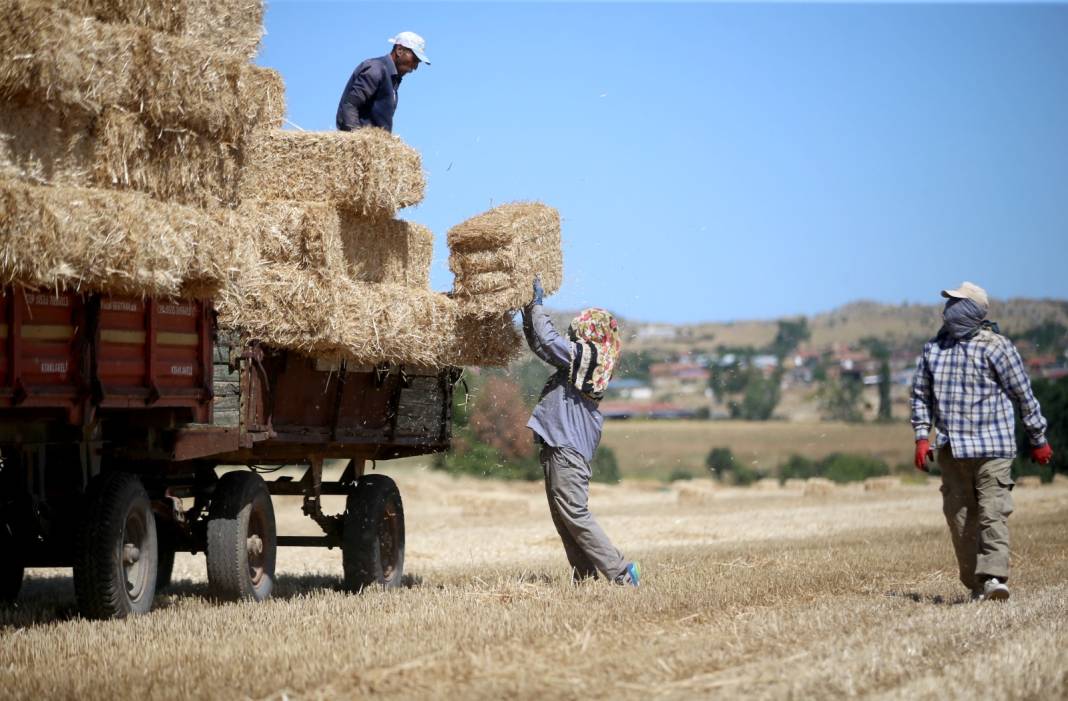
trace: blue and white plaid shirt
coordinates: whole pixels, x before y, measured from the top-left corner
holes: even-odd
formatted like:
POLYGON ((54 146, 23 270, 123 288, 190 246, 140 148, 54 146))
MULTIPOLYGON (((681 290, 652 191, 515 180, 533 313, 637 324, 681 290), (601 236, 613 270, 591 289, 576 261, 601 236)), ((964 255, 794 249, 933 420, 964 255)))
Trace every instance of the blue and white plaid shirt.
POLYGON ((958 459, 988 457, 1013 458, 1017 452, 1014 436, 1014 414, 1012 400, 1016 400, 1021 408, 1022 419, 1033 447, 1044 445, 1047 423, 1033 394, 1029 379, 1019 354, 1010 340, 988 329, 983 329, 969 339, 949 343, 944 349, 935 338, 925 344, 914 378, 912 390, 912 422, 916 440, 928 438, 933 420, 937 433, 936 446, 949 444, 954 457, 958 459))

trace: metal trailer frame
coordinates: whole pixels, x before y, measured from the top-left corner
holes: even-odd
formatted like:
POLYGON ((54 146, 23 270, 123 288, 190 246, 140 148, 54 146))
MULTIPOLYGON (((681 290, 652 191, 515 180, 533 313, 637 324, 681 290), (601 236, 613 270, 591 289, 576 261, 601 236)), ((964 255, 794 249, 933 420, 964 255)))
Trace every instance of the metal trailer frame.
MULTIPOLYGON (((242 489, 251 494, 303 496, 302 511, 324 531, 322 536, 276 536, 268 495, 267 517, 272 545, 343 547, 348 584, 351 560, 366 571, 360 550, 399 547, 403 564, 403 510, 395 485, 382 475, 365 475, 365 462, 446 451, 451 441, 452 393, 461 371, 396 366, 358 367, 344 362, 326 363, 252 342, 242 343, 218 333, 210 300, 170 302, 0 288, 0 547, 0 571, 5 557, 19 557, 18 566, 75 566, 76 582, 86 543, 77 540, 96 483, 113 474, 136 476, 150 502, 156 528, 137 526, 144 518, 126 522, 122 529, 158 530, 161 558, 176 551, 207 552, 212 538, 211 522, 227 498, 216 491, 242 489), (214 469, 219 465, 272 466, 306 463, 302 479, 280 477, 259 486, 255 478, 218 478, 214 469), (338 481, 323 481, 323 460, 341 458, 350 460, 338 481), (347 495, 345 514, 323 514, 321 496, 347 495), (357 517, 385 522, 393 534, 381 532, 381 523, 353 523, 357 517), (365 502, 380 502, 374 515, 366 513, 365 502)), ((78 603, 87 616, 110 617, 128 613, 82 602, 78 603)), ((138 548, 127 545, 121 556, 136 562, 138 548)), ((111 487, 135 493, 138 485, 118 484, 111 487)), ((261 592, 240 590, 237 595, 258 599, 261 592)), ((365 571, 355 579, 366 583, 372 577, 365 571)), ((259 548, 249 540, 250 559, 259 548)))

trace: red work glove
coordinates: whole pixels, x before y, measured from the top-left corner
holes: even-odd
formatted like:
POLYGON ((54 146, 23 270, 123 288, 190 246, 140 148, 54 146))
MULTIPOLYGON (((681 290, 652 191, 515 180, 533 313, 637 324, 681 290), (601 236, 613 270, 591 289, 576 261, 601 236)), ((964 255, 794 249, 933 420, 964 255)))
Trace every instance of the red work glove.
POLYGON ((916 441, 916 446, 914 462, 916 468, 921 471, 928 472, 927 461, 930 450, 929 439, 921 439, 916 441))
POLYGON ((1048 442, 1039 447, 1033 447, 1031 450, 1031 459, 1038 464, 1046 465, 1050 462, 1053 456, 1053 452, 1049 443, 1048 442))

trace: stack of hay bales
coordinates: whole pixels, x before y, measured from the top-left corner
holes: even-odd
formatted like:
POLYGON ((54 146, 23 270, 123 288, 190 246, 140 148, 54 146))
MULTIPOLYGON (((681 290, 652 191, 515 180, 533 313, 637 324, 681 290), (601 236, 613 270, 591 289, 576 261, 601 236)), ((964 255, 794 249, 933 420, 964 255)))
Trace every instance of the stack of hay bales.
POLYGON ((242 233, 242 223, 214 210, 235 203, 241 146, 255 130, 280 124, 284 108, 282 80, 276 72, 247 63, 261 36, 261 3, 248 0, 71 0, 0 0, 4 21, 0 28, 0 283, 154 296, 206 296, 216 293, 241 265, 231 240, 242 233))
POLYGON ((5 19, 0 35, 0 284, 161 297, 215 297, 221 330, 276 347, 367 364, 393 363, 437 367, 452 364, 505 365, 522 345, 511 313, 528 300, 532 272, 540 272, 548 293, 560 286, 559 216, 544 205, 524 204, 499 208, 455 228, 457 284, 452 296, 428 289, 433 237, 428 228, 396 218, 397 210, 421 202, 426 186, 419 154, 396 137, 378 129, 323 133, 281 131, 285 89, 279 75, 250 63, 262 34, 262 0, 0 0, 5 19))

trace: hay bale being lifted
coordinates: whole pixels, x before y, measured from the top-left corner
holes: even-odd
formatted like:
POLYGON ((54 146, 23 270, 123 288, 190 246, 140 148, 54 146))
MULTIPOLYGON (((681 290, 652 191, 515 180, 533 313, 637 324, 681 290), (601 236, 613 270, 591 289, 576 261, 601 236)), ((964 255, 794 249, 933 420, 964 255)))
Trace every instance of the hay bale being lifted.
POLYGON ((210 51, 210 46, 198 41, 171 36, 131 25, 107 24, 26 0, 0 0, 5 22, 0 29, 0 97, 22 104, 46 104, 68 113, 80 112, 98 115, 109 106, 144 114, 157 128, 185 128, 235 143, 255 127, 280 125, 284 107, 284 85, 275 71, 250 65, 246 61, 210 51))
POLYGON ((490 316, 517 309, 529 302, 531 295, 531 284, 536 274, 540 275, 546 294, 553 294, 562 284, 562 257, 559 215, 556 210, 541 203, 514 203, 500 206, 457 225, 449 231, 450 269, 455 273, 454 296, 467 312, 475 315, 490 316))
POLYGON ((430 283, 430 269, 433 247, 433 235, 429 229, 419 224, 401 220, 377 220, 358 216, 346 210, 341 210, 341 235, 348 274, 357 281, 396 284, 423 289, 428 288, 430 283))
POLYGON ((128 23, 159 31, 209 43, 213 50, 250 60, 257 53, 262 36, 263 0, 59 0, 51 3, 62 7, 72 13, 110 23, 128 23))
POLYGON ((29 287, 167 297, 204 297, 218 290, 238 265, 232 240, 246 236, 238 219, 220 225, 200 209, 158 202, 143 195, 59 187, 32 186, 0 179, 0 284, 20 284, 29 287))
POLYGON ((424 197, 425 181, 419 153, 398 138, 381 129, 367 128, 351 132, 305 132, 270 130, 257 133, 248 144, 240 192, 242 199, 332 201, 360 216, 382 219, 389 219, 398 209, 419 203, 424 197))

